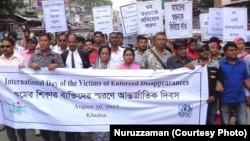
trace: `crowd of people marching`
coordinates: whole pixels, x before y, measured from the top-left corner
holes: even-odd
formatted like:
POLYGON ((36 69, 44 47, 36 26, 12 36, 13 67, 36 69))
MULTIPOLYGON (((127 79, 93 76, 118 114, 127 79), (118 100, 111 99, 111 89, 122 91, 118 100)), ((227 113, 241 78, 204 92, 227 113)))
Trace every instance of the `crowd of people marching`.
MULTIPOLYGON (((18 42, 17 37, 17 33, 11 32, 1 40, 0 49, 0 66, 7 66, 29 67, 35 70, 39 70, 44 67, 53 70, 57 68, 98 69, 151 69, 158 70, 169 69, 174 70, 182 67, 186 67, 190 69, 194 69, 196 65, 207 66, 209 97, 207 100, 208 105, 206 125, 214 125, 219 124, 228 125, 232 116, 236 118, 235 124, 244 125, 248 124, 247 110, 250 103, 250 93, 249 95, 250 85, 249 73, 250 67, 250 55, 245 49, 245 40, 238 36, 234 41, 228 42, 222 45, 222 41, 215 37, 211 37, 208 41, 200 42, 193 38, 187 39, 177 39, 173 41, 169 41, 164 32, 158 32, 151 38, 147 38, 142 35, 138 35, 136 41, 135 48, 123 47, 123 34, 120 32, 113 32, 109 34, 108 44, 107 39, 101 31, 97 31, 93 33, 93 38, 85 39, 72 33, 63 32, 57 34, 57 43, 54 47, 51 43, 52 40, 50 34, 43 33, 37 36, 32 36, 28 28, 23 30, 24 38, 18 42), (151 43, 149 47, 149 40, 151 43)), ((26 141, 25 129, 15 129, 6 125, 1 130, 5 130, 10 141, 26 141)), ((39 130, 35 130, 36 135, 41 135, 44 141, 60 141, 59 131, 39 130)), ((109 132, 95 132, 92 137, 93 141, 109 141, 109 132)), ((66 141, 81 141, 81 136, 79 132, 65 132, 65 137, 66 141)))

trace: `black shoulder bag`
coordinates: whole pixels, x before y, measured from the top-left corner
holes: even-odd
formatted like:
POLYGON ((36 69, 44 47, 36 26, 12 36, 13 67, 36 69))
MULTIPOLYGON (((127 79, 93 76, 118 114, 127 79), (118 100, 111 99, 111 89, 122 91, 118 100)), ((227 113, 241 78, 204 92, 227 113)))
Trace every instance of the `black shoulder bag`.
POLYGON ((160 63, 164 69, 168 69, 167 68, 157 54, 151 49, 150 50, 154 55, 160 63))

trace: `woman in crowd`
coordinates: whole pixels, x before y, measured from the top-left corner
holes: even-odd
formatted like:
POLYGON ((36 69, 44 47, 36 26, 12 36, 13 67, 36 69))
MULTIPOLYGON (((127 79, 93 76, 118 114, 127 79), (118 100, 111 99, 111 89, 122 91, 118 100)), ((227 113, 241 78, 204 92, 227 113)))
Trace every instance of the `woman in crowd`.
POLYGON ((192 60, 197 60, 198 59, 198 55, 196 49, 197 44, 197 40, 193 38, 191 39, 190 39, 189 43, 188 41, 187 55, 188 56, 192 58, 192 60))
MULTIPOLYGON (((111 48, 109 46, 105 45, 106 46, 102 46, 99 48, 97 58, 95 64, 93 65, 93 69, 108 69, 109 62, 111 55, 111 48)), ((108 141, 110 140, 110 136, 109 132, 94 132, 92 138, 93 141, 108 141)))
POLYGON ((217 61, 221 60, 223 56, 221 52, 221 48, 223 47, 220 46, 220 42, 219 38, 215 37, 211 37, 209 40, 208 45, 209 45, 210 55, 210 60, 217 61))
POLYGON ((239 37, 238 37, 234 39, 234 42, 237 46, 238 51, 237 49, 238 57, 240 59, 244 59, 248 54, 248 53, 245 49, 245 42, 243 38, 239 37))
MULTIPOLYGON (((237 49, 237 55, 238 53, 237 57, 241 60, 245 60, 244 61, 246 64, 248 72, 249 75, 250 73, 250 57, 249 53, 245 50, 245 40, 241 37, 236 37, 234 40, 235 45, 236 43, 237 49)), ((250 99, 247 98, 248 96, 249 98, 250 94, 249 90, 245 88, 244 90, 245 90, 247 100, 247 105, 250 105, 250 99)), ((232 112, 232 116, 235 116, 235 112, 232 112)), ((237 124, 237 121, 234 122, 237 124)))
POLYGON ((131 48, 126 48, 123 53, 124 63, 120 64, 118 69, 139 69, 140 67, 139 65, 134 63, 135 54, 133 49, 131 48))
POLYGON ((111 54, 111 48, 109 46, 105 45, 106 46, 101 46, 99 50, 98 51, 97 57, 95 62, 93 66, 93 69, 107 69, 108 67, 111 54))

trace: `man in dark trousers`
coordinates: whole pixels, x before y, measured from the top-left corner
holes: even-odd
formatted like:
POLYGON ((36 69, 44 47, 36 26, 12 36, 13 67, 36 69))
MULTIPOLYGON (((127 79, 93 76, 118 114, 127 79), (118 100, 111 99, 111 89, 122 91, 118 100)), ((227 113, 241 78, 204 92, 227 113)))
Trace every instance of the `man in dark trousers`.
POLYGON ((223 86, 223 90, 221 94, 220 95, 220 107, 222 118, 222 124, 224 125, 228 125, 230 124, 231 114, 233 110, 235 112, 236 124, 241 125, 247 125, 248 120, 247 119, 247 106, 246 104, 250 98, 250 96, 246 97, 246 95, 244 90, 245 86, 249 91, 250 89, 250 79, 246 65, 244 61, 238 58, 237 53, 237 45, 232 42, 228 42, 223 48, 224 53, 226 57, 219 61, 219 79, 223 86))
POLYGON ((61 54, 63 61, 63 62, 67 69, 68 68, 89 68, 90 66, 89 55, 85 51, 78 49, 77 48, 77 36, 74 34, 70 34, 68 37, 68 42, 69 50, 68 50, 61 54))
MULTIPOLYGON (((48 70, 52 71, 58 68, 64 68, 64 65, 61 57, 60 54, 54 52, 50 49, 51 41, 52 40, 50 35, 46 33, 42 34, 41 34, 39 38, 39 44, 40 50, 32 55, 29 61, 29 67, 35 70, 39 70, 42 68, 48 68, 48 70)), ((43 137, 44 141, 61 141, 59 134, 59 131, 45 130, 41 130, 41 136, 43 137)))
POLYGON ((219 65, 218 61, 213 60, 209 58, 209 46, 206 44, 200 45, 202 44, 197 44, 196 50, 198 54, 198 60, 194 60, 192 63, 195 65, 200 65, 202 66, 207 65, 208 75, 209 97, 207 100, 208 105, 207 114, 207 119, 206 124, 209 125, 215 125, 217 108, 217 102, 219 94, 215 89, 217 82, 219 78, 219 65))
MULTIPOLYGON (((68 42, 69 50, 68 50, 61 54, 63 61, 63 62, 67 69, 68 68, 89 68, 90 66, 89 56, 88 53, 80 49, 77 49, 77 36, 74 34, 70 34, 68 37, 68 42)), ((66 141, 79 141, 81 140, 79 132, 65 132, 65 135, 66 141)))

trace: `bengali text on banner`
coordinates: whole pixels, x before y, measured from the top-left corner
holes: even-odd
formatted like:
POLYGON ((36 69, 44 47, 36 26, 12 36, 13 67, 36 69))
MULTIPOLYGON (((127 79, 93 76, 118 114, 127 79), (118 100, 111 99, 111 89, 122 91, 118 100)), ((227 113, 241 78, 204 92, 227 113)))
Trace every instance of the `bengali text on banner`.
POLYGON ((0 114, 0 123, 16 128, 39 129, 45 129, 61 131, 80 131, 84 132, 95 131, 109 131, 110 124, 201 124, 205 124, 206 118, 207 105, 206 101, 208 97, 207 68, 205 67, 196 66, 194 70, 184 68, 173 70, 108 70, 82 69, 68 69, 62 68, 51 71, 44 69, 37 71, 28 68, 4 67, 0 67, 0 114))

